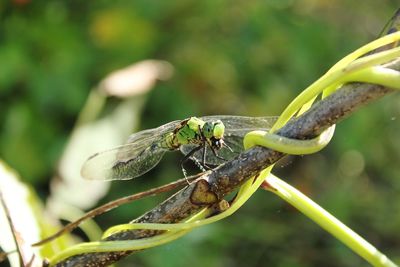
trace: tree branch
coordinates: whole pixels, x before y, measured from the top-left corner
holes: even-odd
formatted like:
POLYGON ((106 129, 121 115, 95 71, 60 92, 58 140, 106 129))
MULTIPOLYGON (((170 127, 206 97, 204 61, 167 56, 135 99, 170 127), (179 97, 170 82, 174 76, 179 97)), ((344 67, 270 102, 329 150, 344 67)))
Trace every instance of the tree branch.
MULTIPOLYGON (((181 190, 163 202, 134 221, 135 222, 170 223, 177 223, 199 211, 203 208, 219 202, 223 197, 237 189, 245 182, 265 168, 282 158, 285 154, 262 147, 257 146, 241 154, 236 158, 201 176, 202 182, 195 183, 181 190), (215 196, 212 204, 207 196, 203 198, 204 194, 215 196), (203 191, 199 195, 200 185, 203 191), (204 184, 207 189, 204 193, 204 184)), ((301 116, 291 121, 276 133, 289 138, 302 139, 308 139, 313 138, 332 125, 337 123, 355 112, 359 108, 392 92, 389 88, 371 84, 359 83, 352 83, 346 85, 325 99, 318 102, 309 110, 301 116)), ((107 266, 134 252, 135 251, 123 251, 121 252, 99 253, 91 253, 73 256, 57 264, 56 266, 107 266)), ((162 231, 146 230, 133 230, 116 233, 105 240, 128 240, 154 236, 162 231)), ((400 58, 386 65, 386 67, 400 71, 400 58)))

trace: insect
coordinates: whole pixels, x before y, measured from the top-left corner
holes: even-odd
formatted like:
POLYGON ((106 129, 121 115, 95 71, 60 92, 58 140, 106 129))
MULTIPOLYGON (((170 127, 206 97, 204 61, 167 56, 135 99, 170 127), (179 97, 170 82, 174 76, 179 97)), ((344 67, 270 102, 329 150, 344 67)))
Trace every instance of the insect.
POLYGON ((232 116, 208 116, 206 117, 193 117, 183 120, 179 120, 168 123, 157 128, 142 131, 132 134, 128 139, 126 144, 109 150, 97 153, 89 157, 82 167, 81 174, 83 178, 91 180, 126 180, 135 178, 144 174, 156 166, 167 151, 175 151, 180 150, 185 156, 181 163, 182 169, 185 175, 183 164, 186 160, 190 159, 196 162, 202 168, 208 168, 208 165, 217 166, 234 157, 244 149, 242 144, 244 135, 248 132, 254 130, 266 130, 276 121, 276 117, 254 117, 232 116))

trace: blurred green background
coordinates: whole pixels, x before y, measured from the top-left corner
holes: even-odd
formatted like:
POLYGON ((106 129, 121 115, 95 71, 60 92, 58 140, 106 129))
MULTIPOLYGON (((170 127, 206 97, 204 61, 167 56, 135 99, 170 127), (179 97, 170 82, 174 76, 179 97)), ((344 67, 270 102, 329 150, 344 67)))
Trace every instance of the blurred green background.
MULTIPOLYGON (((164 1, 146 0, 124 1, 44 1, 15 0, 0 2, 0 157, 20 173, 23 180, 34 187, 44 200, 49 193, 49 181, 57 171, 57 165, 79 114, 90 92, 110 72, 147 59, 165 60, 175 69, 171 78, 157 83, 146 93, 137 97, 143 100, 144 105, 136 110, 139 123, 132 131, 155 127, 176 119, 213 114, 232 114, 252 116, 278 115, 292 98, 341 58, 363 44, 374 39, 398 7, 396 0, 366 1, 267 0, 239 1, 214 0, 196 1, 164 1)), ((317 155, 288 159, 287 165, 274 171, 311 197, 393 259, 400 260, 400 169, 396 163, 400 161, 400 116, 399 95, 393 95, 363 109, 338 125, 336 135, 328 147, 317 155)), ((118 266, 277 266, 367 266, 363 260, 296 211, 271 194, 258 191, 239 212, 224 221, 198 229, 176 242, 136 254, 120 262, 118 266)), ((181 177, 179 162, 181 155, 174 153, 165 158, 154 170, 137 180, 113 182, 110 191, 101 203, 181 177)), ((119 208, 97 219, 103 228, 131 220, 164 199, 160 197, 119 208)), ((118 102, 118 98, 112 97, 107 100, 102 116, 118 102)))

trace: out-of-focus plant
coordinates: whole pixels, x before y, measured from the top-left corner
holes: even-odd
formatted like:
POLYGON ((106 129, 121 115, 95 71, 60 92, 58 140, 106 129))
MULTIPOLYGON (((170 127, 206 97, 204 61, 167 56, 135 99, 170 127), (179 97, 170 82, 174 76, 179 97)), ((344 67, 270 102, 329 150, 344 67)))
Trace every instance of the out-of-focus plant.
MULTIPOLYGON (((341 1, 246 1, 233 4, 227 1, 165 2, 152 5, 148 1, 79 3, 54 1, 48 2, 18 0, 0 4, 0 156, 21 174, 22 181, 32 184, 42 197, 48 191, 47 179, 53 174, 78 113, 85 101, 88 90, 110 71, 147 58, 157 58, 172 62, 178 73, 171 81, 156 85, 164 89, 151 91, 141 111, 140 129, 153 127, 169 121, 194 115, 223 114, 269 115, 278 113, 294 94, 319 75, 341 55, 347 54, 353 48, 375 37, 381 26, 381 21, 399 4, 393 0, 355 2, 341 1)), ((291 168, 276 168, 276 172, 289 180, 363 234, 391 255, 396 254, 400 238, 398 232, 400 216, 396 215, 398 195, 397 190, 400 186, 398 169, 387 167, 389 162, 399 160, 400 142, 396 135, 400 128, 397 122, 400 111, 394 97, 381 100, 384 104, 372 106, 340 124, 331 146, 316 155, 291 160, 291 168)), ((193 266, 240 265, 257 266, 261 259, 268 258, 271 265, 285 265, 293 266, 338 264, 353 267, 362 261, 305 220, 300 219, 296 212, 272 198, 267 202, 261 194, 256 194, 241 211, 242 216, 233 216, 231 220, 208 226, 172 244, 144 252, 128 259, 120 265, 142 264, 146 266, 184 266, 200 253, 205 256, 192 262, 193 266), (177 257, 168 252, 172 249, 182 257, 177 257), (243 231, 237 232, 236 224, 242 225, 243 231), (289 243, 281 242, 290 238, 295 241, 289 243), (257 234, 250 230, 258 228, 257 234)), ((154 172, 134 183, 114 183, 107 200, 163 182, 180 172, 175 164, 178 159, 173 156, 164 160, 154 172)), ((103 217, 100 223, 108 226, 125 221, 152 206, 151 200, 139 205, 123 207, 103 217)), ((112 111, 117 101, 113 98, 106 101, 101 117, 112 111)))

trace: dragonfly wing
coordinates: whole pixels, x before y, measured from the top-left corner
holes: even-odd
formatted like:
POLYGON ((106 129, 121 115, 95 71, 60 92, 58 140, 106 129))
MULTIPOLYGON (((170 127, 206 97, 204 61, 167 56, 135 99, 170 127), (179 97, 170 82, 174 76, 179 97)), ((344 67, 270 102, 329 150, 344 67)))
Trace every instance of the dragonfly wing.
POLYGON ((201 117, 202 120, 206 121, 210 121, 221 120, 225 126, 225 133, 234 132, 240 132, 258 130, 268 130, 271 128, 278 118, 277 116, 257 117, 240 116, 226 115, 217 115, 213 116, 209 116, 201 117))
POLYGON ((149 145, 144 144, 131 143, 102 152, 96 154, 90 157, 84 164, 81 170, 81 174, 83 178, 91 180, 128 180, 140 176, 150 170, 157 165, 166 151, 166 149, 159 147, 156 143, 149 145))
POLYGON ((132 157, 132 153, 130 150, 118 152, 118 159, 116 163, 112 168, 113 175, 114 179, 122 180, 125 179, 131 179, 142 175, 150 170, 156 166, 160 161, 164 154, 167 150, 164 148, 159 146, 159 143, 156 143, 147 147, 138 154, 135 153, 132 157))
POLYGON ((182 121, 174 121, 159 127, 138 132, 131 135, 128 139, 126 144, 103 152, 98 153, 90 157, 84 164, 81 171, 81 175, 86 179, 93 180, 125 180, 137 177, 145 173, 158 164, 164 154, 168 149, 163 142, 166 134, 173 131, 182 121))
POLYGON ((152 143, 155 138, 161 139, 167 133, 171 132, 177 127, 181 124, 182 120, 176 120, 163 125, 159 127, 142 131, 133 134, 128 137, 127 143, 146 143, 150 142, 147 140, 151 140, 152 143))

